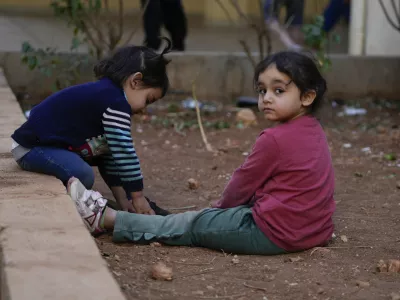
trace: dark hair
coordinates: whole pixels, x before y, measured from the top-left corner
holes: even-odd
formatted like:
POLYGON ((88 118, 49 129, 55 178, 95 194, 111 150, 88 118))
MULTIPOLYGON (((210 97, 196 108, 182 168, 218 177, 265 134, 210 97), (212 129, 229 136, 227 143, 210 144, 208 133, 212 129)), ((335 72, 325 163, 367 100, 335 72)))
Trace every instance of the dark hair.
POLYGON ((161 37, 167 44, 163 51, 159 54, 147 47, 141 46, 128 46, 117 49, 113 54, 97 63, 94 68, 94 72, 97 79, 100 79, 106 77, 113 81, 118 86, 122 88, 129 76, 137 72, 144 74, 142 80, 145 86, 149 87, 162 88, 162 96, 165 95, 169 87, 169 81, 166 70, 166 65, 170 62, 163 56, 171 50, 172 42, 167 38, 161 37))
POLYGON ((316 97, 309 112, 314 113, 320 105, 327 88, 326 82, 313 59, 306 55, 297 52, 287 51, 283 51, 271 55, 259 63, 256 67, 253 81, 255 86, 257 85, 259 75, 267 69, 271 65, 276 65, 277 70, 289 76, 291 79, 301 91, 301 95, 310 90, 314 90, 316 93, 316 97))

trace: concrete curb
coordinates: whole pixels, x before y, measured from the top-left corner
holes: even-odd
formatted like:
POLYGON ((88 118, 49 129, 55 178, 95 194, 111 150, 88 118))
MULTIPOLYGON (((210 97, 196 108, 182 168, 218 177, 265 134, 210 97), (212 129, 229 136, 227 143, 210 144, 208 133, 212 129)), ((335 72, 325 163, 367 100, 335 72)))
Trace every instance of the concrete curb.
POLYGON ((116 282, 109 272, 105 261, 101 258, 98 248, 83 224, 72 202, 66 194, 63 186, 56 178, 23 171, 17 166, 10 153, 10 135, 16 127, 24 122, 24 118, 17 102, 0 68, 0 229, 0 300, 47 299, 112 299, 119 300, 125 299, 116 282))

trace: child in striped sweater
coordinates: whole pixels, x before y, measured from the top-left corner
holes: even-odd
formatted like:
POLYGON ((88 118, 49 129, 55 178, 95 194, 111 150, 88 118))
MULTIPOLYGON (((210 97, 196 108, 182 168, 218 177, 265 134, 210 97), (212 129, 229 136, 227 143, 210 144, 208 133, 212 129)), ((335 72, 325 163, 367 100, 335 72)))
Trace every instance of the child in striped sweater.
POLYGON ((13 140, 12 152, 16 161, 21 168, 28 171, 42 173, 58 177, 66 187, 69 178, 74 177, 78 178, 88 190, 93 187, 94 181, 93 165, 98 166, 101 175, 123 210, 143 214, 155 214, 143 193, 143 178, 131 135, 131 116, 164 96, 169 86, 166 68, 168 61, 163 57, 171 48, 171 42, 166 39, 167 46, 160 55, 147 47, 129 46, 118 50, 111 56, 98 63, 93 70, 98 81, 70 87, 51 95, 32 110, 29 119, 11 135, 13 140))

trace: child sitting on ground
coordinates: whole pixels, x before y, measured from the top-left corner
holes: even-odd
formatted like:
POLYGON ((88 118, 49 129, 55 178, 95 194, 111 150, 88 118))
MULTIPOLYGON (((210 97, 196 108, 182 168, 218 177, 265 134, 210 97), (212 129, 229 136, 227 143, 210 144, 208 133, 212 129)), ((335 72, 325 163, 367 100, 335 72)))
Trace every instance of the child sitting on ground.
POLYGON ((94 174, 91 166, 97 165, 104 180, 112 191, 115 198, 123 210, 145 214, 155 214, 150 204, 155 210, 160 209, 143 196, 143 179, 139 162, 131 136, 131 115, 140 111, 164 96, 168 90, 169 82, 166 71, 167 61, 164 56, 171 48, 170 40, 163 38, 169 43, 160 55, 147 47, 130 46, 119 49, 111 56, 98 63, 93 69, 98 81, 70 87, 52 95, 35 107, 26 122, 12 134, 13 141, 12 152, 16 161, 22 169, 54 176, 61 180, 65 186, 71 177, 77 177, 89 190, 94 185, 94 174))
POLYGON ((311 58, 296 52, 281 52, 273 55, 259 63, 255 71, 254 83, 259 96, 259 109, 268 119, 277 123, 275 127, 264 130, 258 137, 252 151, 243 164, 235 171, 220 200, 212 204, 212 208, 164 216, 150 216, 118 212, 106 207, 106 201, 98 192, 88 191, 75 177, 69 180, 68 191, 88 229, 93 234, 98 234, 108 230, 113 230, 113 241, 120 242, 148 243, 156 241, 169 245, 192 246, 204 247, 239 254, 252 254, 271 255, 289 252, 295 252, 326 244, 332 237, 334 227, 332 217, 335 210, 334 193, 334 174, 327 140, 321 125, 313 115, 323 98, 327 84, 311 58))

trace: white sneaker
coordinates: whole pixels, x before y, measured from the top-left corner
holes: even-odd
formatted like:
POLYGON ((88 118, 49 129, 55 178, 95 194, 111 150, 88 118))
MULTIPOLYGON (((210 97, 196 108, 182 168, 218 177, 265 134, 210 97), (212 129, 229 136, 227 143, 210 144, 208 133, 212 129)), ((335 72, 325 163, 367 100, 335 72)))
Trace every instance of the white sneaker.
POLYGON ((97 235, 105 232, 105 230, 100 227, 100 222, 102 214, 106 206, 107 200, 103 198, 101 194, 97 192, 91 190, 87 190, 81 182, 76 178, 72 177, 68 183, 68 193, 74 202, 79 213, 84 223, 92 235, 97 235))

